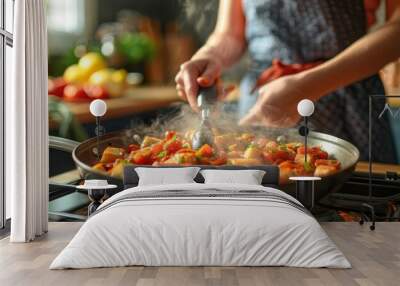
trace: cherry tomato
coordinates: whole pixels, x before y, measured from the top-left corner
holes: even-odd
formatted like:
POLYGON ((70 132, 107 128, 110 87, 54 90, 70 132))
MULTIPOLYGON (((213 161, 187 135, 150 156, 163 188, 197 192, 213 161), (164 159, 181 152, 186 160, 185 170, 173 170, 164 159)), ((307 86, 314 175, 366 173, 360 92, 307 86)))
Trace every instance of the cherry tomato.
POLYGON ((179 140, 173 139, 172 139, 168 141, 164 144, 164 150, 166 150, 168 154, 172 154, 175 153, 182 148, 182 144, 179 140))
POLYGON ((165 139, 167 140, 171 140, 172 139, 176 136, 176 132, 174 131, 166 131, 165 135, 165 139))
POLYGON ((67 84, 63 78, 61 77, 57 78, 48 80, 48 94, 50 95, 54 95, 58 97, 63 97, 64 93, 64 90, 67 84))
POLYGON ((316 154, 318 158, 319 159, 327 160, 329 156, 328 153, 322 150, 321 150, 316 154))

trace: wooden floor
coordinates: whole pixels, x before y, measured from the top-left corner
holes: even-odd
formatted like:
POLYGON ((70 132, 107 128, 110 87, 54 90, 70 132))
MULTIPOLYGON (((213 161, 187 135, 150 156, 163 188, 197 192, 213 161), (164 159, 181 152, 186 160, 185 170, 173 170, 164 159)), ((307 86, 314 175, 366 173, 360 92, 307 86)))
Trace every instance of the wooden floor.
POLYGON ((400 285, 400 223, 378 223, 376 231, 372 232, 365 226, 360 226, 356 223, 322 223, 323 227, 344 253, 352 264, 353 268, 348 270, 328 269, 311 269, 276 267, 136 267, 78 270, 48 270, 48 266, 81 226, 81 223, 50 223, 50 230, 47 235, 32 243, 26 244, 10 244, 7 238, 0 241, 0 286, 35 285, 66 285, 71 286, 80 285, 133 285, 142 286, 165 285, 169 286, 190 285, 241 285, 245 286, 278 285, 350 285, 380 285, 385 286, 400 285))

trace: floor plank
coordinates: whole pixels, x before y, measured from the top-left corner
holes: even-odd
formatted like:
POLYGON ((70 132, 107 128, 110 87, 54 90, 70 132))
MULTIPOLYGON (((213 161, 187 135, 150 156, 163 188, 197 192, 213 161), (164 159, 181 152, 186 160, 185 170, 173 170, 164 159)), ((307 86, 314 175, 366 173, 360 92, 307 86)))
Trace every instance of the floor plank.
POLYGON ((49 225, 49 233, 29 244, 10 244, 7 238, 0 240, 0 285, 4 286, 31 285, 54 285, 63 286, 82 285, 86 286, 93 285, 179 286, 183 285, 204 286, 214 286, 218 285, 237 286, 296 285, 313 286, 328 285, 381 286, 400 285, 398 274, 400 270, 400 223, 378 223, 375 232, 370 231, 367 226, 360 226, 356 223, 346 223, 336 222, 322 223, 323 227, 331 238, 345 254, 352 264, 353 268, 348 270, 334 269, 314 269, 274 267, 135 267, 76 270, 65 270, 49 271, 48 267, 57 254, 63 249, 80 227, 82 223, 56 222, 49 225))

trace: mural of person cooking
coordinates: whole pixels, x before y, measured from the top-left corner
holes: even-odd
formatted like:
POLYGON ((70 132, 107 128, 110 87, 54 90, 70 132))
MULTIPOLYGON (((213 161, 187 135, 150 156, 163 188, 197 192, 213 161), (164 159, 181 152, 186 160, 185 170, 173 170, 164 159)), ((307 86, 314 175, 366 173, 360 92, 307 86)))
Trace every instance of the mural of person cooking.
MULTIPOLYGON (((373 94, 385 94, 384 87, 377 73, 381 68, 400 57, 400 0, 382 0, 386 6, 386 23, 373 32, 367 33, 369 28, 375 21, 375 12, 382 3, 378 0, 220 0, 217 24, 213 32, 207 41, 190 60, 182 64, 179 72, 176 77, 176 87, 180 96, 188 101, 192 108, 196 109, 196 97, 199 86, 210 86, 218 80, 222 71, 237 62, 247 50, 251 59, 251 66, 241 82, 239 110, 240 116, 240 124, 261 124, 272 127, 292 127, 300 120, 296 108, 298 102, 305 97, 316 103, 316 110, 311 121, 314 130, 327 133, 348 140, 357 146, 361 153, 361 159, 368 160, 368 95, 373 94)), ((395 158, 394 144, 388 121, 384 119, 379 121, 373 136, 373 150, 385 150, 376 155, 376 160, 383 162, 393 162, 395 158)))

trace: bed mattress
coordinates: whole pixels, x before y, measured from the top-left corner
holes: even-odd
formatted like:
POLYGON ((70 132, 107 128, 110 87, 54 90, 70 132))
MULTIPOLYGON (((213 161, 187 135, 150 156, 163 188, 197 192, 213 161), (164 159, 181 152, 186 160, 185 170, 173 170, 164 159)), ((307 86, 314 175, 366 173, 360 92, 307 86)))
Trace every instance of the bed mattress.
POLYGON ((255 185, 223 184, 184 184, 134 187, 117 194, 103 203, 81 228, 73 239, 51 264, 50 269, 112 267, 138 265, 151 266, 277 266, 351 268, 350 264, 343 254, 330 239, 312 215, 297 200, 277 189, 255 185))

